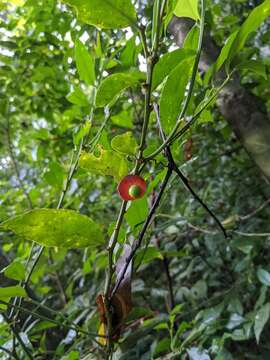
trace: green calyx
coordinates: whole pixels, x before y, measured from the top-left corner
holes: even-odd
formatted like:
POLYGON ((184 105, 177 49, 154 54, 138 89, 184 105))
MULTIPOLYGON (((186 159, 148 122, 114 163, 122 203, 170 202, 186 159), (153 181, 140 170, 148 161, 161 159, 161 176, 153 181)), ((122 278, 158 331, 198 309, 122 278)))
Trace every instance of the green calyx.
POLYGON ((137 185, 132 185, 129 189, 129 191, 128 192, 131 197, 135 199, 139 197, 141 194, 141 188, 137 185))

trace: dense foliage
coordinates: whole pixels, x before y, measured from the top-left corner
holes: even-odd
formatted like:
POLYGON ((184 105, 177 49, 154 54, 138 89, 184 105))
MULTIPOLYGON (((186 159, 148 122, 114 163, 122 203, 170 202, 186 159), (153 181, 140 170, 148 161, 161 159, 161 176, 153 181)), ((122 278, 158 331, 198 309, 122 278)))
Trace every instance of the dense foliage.
MULTIPOLYGON (((178 0, 66 0, 13 0, 0 2, 0 355, 0 359, 135 359, 190 359, 195 360, 266 359, 270 358, 269 325, 270 252, 269 207, 270 200, 269 171, 270 132, 255 125, 247 134, 236 130, 237 123, 243 121, 241 112, 233 125, 224 115, 221 98, 229 95, 235 85, 249 93, 267 120, 269 112, 270 40, 269 19, 270 1, 178 0), (192 25, 180 49, 176 40, 182 26, 169 26, 173 17, 176 22, 185 19, 192 25), (205 60, 211 49, 210 40, 219 48, 218 57, 212 64, 205 60)), ((246 112, 251 111, 246 100, 246 112)))

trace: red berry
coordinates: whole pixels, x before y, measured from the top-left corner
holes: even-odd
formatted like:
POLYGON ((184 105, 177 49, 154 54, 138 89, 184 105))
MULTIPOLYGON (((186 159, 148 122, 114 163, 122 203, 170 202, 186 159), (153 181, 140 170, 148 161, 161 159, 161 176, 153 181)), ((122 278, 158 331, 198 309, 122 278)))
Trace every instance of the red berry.
POLYGON ((126 175, 121 181, 118 186, 118 191, 121 198, 126 201, 131 200, 135 200, 141 198, 145 194, 147 185, 146 184, 145 180, 139 176, 135 175, 126 175))

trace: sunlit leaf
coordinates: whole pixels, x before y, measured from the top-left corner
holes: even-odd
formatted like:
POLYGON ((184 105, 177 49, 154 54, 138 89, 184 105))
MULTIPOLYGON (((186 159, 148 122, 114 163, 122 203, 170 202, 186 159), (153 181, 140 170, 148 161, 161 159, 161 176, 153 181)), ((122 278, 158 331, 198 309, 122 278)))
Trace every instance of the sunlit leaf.
POLYGON ((116 73, 109 76, 104 79, 101 83, 98 89, 96 99, 96 107, 103 107, 107 105, 115 102, 117 98, 121 93, 121 92, 127 88, 135 85, 144 78, 144 74, 136 71, 137 72, 125 73, 116 73))
POLYGON ((174 14, 179 17, 187 17, 197 20, 200 18, 198 11, 198 0, 178 0, 178 1, 174 10, 174 14))
POLYGON ((167 79, 161 94, 160 103, 160 116, 161 122, 165 132, 169 133, 171 131, 175 124, 181 108, 181 104, 184 98, 185 91, 188 83, 192 63, 189 59, 184 60, 177 66, 174 69, 170 74, 167 79))
POLYGON ((132 132, 126 132, 126 133, 119 135, 116 136, 112 139, 111 144, 112 149, 120 153, 125 154, 133 155, 136 153, 137 145, 138 147, 136 140, 133 135, 132 132))
POLYGON ((0 230, 12 231, 18 236, 24 239, 33 241, 45 246, 52 247, 76 248, 97 246, 103 243, 104 239, 101 231, 99 225, 95 223, 92 219, 75 211, 63 209, 58 210, 52 209, 35 209, 22 214, 3 222, 0 226, 0 230))
POLYGON ((113 176, 117 182, 128 173, 128 168, 127 163, 124 157, 117 153, 113 151, 103 149, 100 145, 99 150, 99 156, 94 155, 96 154, 83 152, 80 158, 79 166, 90 173, 95 174, 113 176))
POLYGON ((67 95, 67 100, 73 104, 81 106, 89 106, 89 102, 86 95, 84 93, 80 88, 76 86, 72 92, 67 95))
POLYGON ((124 28, 135 23, 136 19, 135 10, 130 0, 90 0, 63 0, 67 3, 76 9, 77 15, 80 20, 88 24, 94 25, 99 28, 110 29, 124 28))
POLYGON ((5 274, 5 276, 11 279, 17 280, 19 281, 24 280, 25 276, 25 270, 24 265, 17 261, 15 261, 13 262, 3 269, 0 271, 5 274))
POLYGON ((93 57, 90 54, 85 45, 80 42, 78 39, 75 43, 75 58, 77 70, 80 78, 83 81, 88 85, 93 85, 95 80, 95 65, 93 57))
POLYGON ((153 72, 152 89, 155 89, 171 72, 180 62, 194 55, 194 51, 192 51, 188 49, 177 49, 162 56, 155 66, 153 72))
POLYGON ((0 300, 7 301, 11 298, 14 297, 18 296, 22 297, 26 297, 27 295, 24 289, 20 286, 12 286, 8 287, 0 287, 0 300))

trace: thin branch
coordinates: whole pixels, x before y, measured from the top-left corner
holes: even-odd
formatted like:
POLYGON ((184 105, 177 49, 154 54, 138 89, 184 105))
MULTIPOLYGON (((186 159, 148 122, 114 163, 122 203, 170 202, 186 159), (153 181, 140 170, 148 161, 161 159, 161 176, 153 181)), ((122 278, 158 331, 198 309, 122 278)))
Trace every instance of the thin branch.
POLYGON ((249 214, 248 214, 244 216, 239 216, 239 219, 242 221, 248 220, 249 219, 256 215, 262 210, 270 204, 270 198, 267 200, 261 205, 249 214))
MULTIPOLYGON (((25 354, 30 360, 34 360, 34 359, 31 354, 29 349, 26 346, 20 335, 17 330, 12 324, 9 320, 6 314, 4 313, 2 313, 2 315, 5 320, 9 326, 12 332, 17 340, 20 344, 25 354)), ((1 301, 1 303, 3 303, 6 305, 10 305, 6 302, 1 301)))
MULTIPOLYGON (((168 145, 165 149, 165 156, 167 157, 168 161, 171 166, 173 170, 184 184, 188 190, 192 195, 196 201, 198 201, 201 205, 209 214, 214 220, 223 233, 226 239, 227 237, 226 231, 219 220, 216 216, 203 201, 197 194, 190 185, 188 180, 184 175, 179 169, 176 164, 169 146, 168 145)), ((160 133, 163 140, 165 139, 165 135, 161 124, 159 111, 158 107, 155 103, 154 105, 154 109, 156 116, 157 121, 159 128, 160 133)))
POLYGON ((2 346, 0 346, 0 350, 6 353, 12 358, 17 359, 15 360, 19 360, 19 359, 16 353, 13 353, 4 347, 2 346))
POLYGON ((172 277, 170 271, 169 264, 169 260, 164 254, 162 261, 165 272, 166 277, 167 279, 167 283, 169 294, 169 310, 171 310, 174 308, 175 304, 174 294, 173 289, 173 284, 172 277))
MULTIPOLYGON (((65 322, 56 320, 37 313, 31 310, 29 310, 21 306, 8 304, 8 303, 2 300, 0 300, 1 305, 2 304, 11 306, 18 310, 19 310, 27 314, 29 314, 39 319, 51 322, 52 323, 61 327, 62 327, 90 336, 101 337, 103 336, 96 333, 90 332, 84 330, 79 326, 73 323, 71 324, 66 324, 65 322)), ((1 314, 5 317, 4 313, 1 314)))
POLYGON ((215 214, 209 208, 203 201, 196 193, 192 188, 189 183, 187 179, 178 168, 175 163, 174 170, 180 179, 184 184, 189 191, 191 193, 195 200, 197 200, 201 205, 209 214, 214 220, 222 232, 225 238, 227 238, 227 234, 225 229, 215 214))

